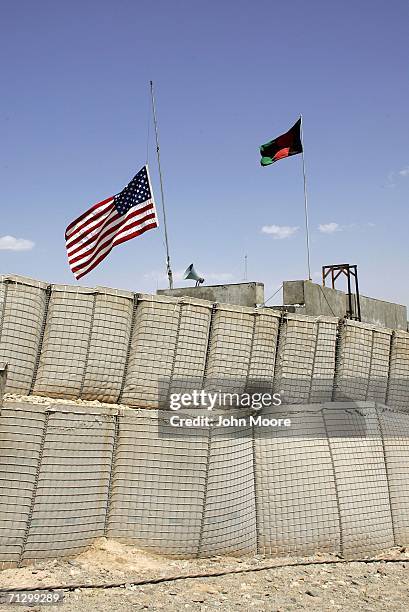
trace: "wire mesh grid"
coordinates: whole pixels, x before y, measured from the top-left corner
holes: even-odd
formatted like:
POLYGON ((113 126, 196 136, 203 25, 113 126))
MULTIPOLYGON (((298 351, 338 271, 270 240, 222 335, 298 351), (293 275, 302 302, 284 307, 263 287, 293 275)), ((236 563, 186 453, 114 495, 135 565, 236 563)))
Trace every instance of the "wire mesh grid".
POLYGON ((96 407, 48 409, 38 405, 7 405, 0 418, 0 434, 3 448, 2 465, 0 563, 25 563, 34 558, 70 554, 86 546, 100 534, 129 539, 141 546, 176 556, 207 556, 215 554, 309 554, 318 550, 340 552, 346 556, 376 551, 394 544, 409 544, 408 422, 409 334, 349 321, 341 325, 332 317, 281 316, 266 309, 250 309, 198 301, 139 295, 114 290, 53 286, 47 310, 47 285, 27 280, 0 283, 1 361, 9 361, 9 390, 26 394, 32 388, 34 393, 57 397, 97 399, 109 402, 121 401, 142 410, 96 412, 96 407), (285 407, 267 410, 266 415, 292 415, 292 428, 288 432, 262 428, 178 431, 159 436, 161 381, 165 381, 163 392, 184 390, 185 379, 227 391, 267 389, 284 392, 285 407), (336 402, 324 410, 333 393, 336 402), (368 399, 382 403, 377 408, 368 399))
POLYGON ((36 362, 41 341, 41 335, 47 300, 47 284, 42 282, 13 276, 3 276, 0 283, 0 361, 8 362, 7 392, 29 394, 36 366, 36 362))
POLYGON ((169 380, 172 372, 176 348, 181 304, 175 300, 171 301, 153 296, 140 296, 138 300, 133 333, 131 340, 129 359, 127 364, 124 388, 121 401, 127 405, 148 408, 158 408, 161 400, 159 396, 160 381, 165 379, 169 380))
POLYGON ((394 331, 392 339, 390 365, 388 386, 387 401, 388 405, 409 412, 409 333, 402 331, 394 331))
POLYGON ((97 400, 104 402, 115 403, 121 391, 121 385, 125 370, 127 358, 127 350, 131 331, 133 308, 133 296, 131 292, 109 290, 102 287, 96 295, 87 355, 80 392, 80 398, 88 400, 97 400))
POLYGON ((208 448, 207 435, 201 431, 183 432, 176 430, 168 438, 158 437, 158 419, 162 415, 155 410, 150 410, 148 415, 141 414, 125 415, 120 418, 119 434, 114 460, 112 489, 107 533, 110 537, 130 539, 141 546, 167 554, 179 556, 195 556, 199 542, 203 503, 206 479, 208 448))
POLYGON ((286 315, 281 326, 277 354, 274 389, 282 394, 285 403, 307 403, 313 401, 328 401, 332 396, 335 361, 335 350, 338 319, 327 317, 316 318, 300 315, 286 315))
MULTIPOLYGON (((271 556, 329 551, 351 557, 409 543, 408 453, 409 415, 369 402, 345 403, 292 405, 281 413, 292 420, 291 430, 272 431, 262 427, 223 427, 210 433, 204 430, 176 431, 166 437, 157 435, 159 424, 165 413, 157 410, 97 409, 88 410, 71 405, 36 406, 6 403, 0 418, 0 432, 3 450, 2 465, 0 561, 4 564, 27 563, 34 559, 68 555, 81 551, 100 535, 124 539, 144 548, 174 556, 204 557, 219 554, 245 555, 257 553, 271 556)), ((280 417, 280 411, 268 409, 262 415, 280 417)))
POLYGON ((33 389, 33 394, 54 397, 78 398, 81 394, 85 370, 89 352, 89 344, 96 298, 94 290, 80 287, 53 285, 51 294, 37 374, 33 389))
POLYGON ((1 481, 0 494, 0 564, 18 564, 26 538, 27 530, 32 510, 33 497, 39 469, 40 452, 45 421, 45 407, 20 404, 18 410, 2 408, 0 422, 0 477, 1 481))
POLYGON ((377 328, 372 325, 347 320, 340 326, 339 337, 339 350, 337 358, 334 398, 340 400, 347 399, 385 402, 388 382, 391 338, 393 331, 385 328, 377 328))
POLYGON ((35 500, 22 556, 23 561, 41 558, 55 558, 56 553, 74 554, 83 550, 96 538, 104 534, 104 522, 107 506, 109 477, 111 465, 114 430, 114 418, 110 410, 101 410, 96 413, 74 410, 66 410, 55 405, 49 415, 46 434, 41 456, 41 464, 35 491, 35 500))

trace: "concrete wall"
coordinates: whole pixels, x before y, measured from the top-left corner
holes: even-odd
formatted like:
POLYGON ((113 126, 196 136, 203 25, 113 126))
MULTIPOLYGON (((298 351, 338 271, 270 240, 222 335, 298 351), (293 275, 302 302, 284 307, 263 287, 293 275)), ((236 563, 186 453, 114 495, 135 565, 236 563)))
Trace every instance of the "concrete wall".
POLYGON ((157 295, 165 295, 175 297, 181 297, 186 296, 218 303, 224 303, 249 307, 254 307, 258 304, 264 304, 264 285, 261 283, 251 282, 246 283, 219 285, 211 285, 195 287, 194 286, 172 289, 161 289, 157 291, 157 295))
MULTIPOLYGON (((283 301, 285 305, 300 305, 295 309, 298 313, 313 316, 324 315, 335 316, 342 319, 346 314, 348 306, 348 297, 344 292, 316 284, 309 281, 285 281, 283 285, 283 301)), ((405 306, 367 297, 360 295, 361 316, 362 322, 369 323, 393 329, 399 329, 407 331, 407 310, 405 306)), ((353 295, 353 309, 356 313, 355 297, 353 295)))
POLYGON ((407 331, 407 310, 406 306, 392 303, 364 296, 360 296, 360 304, 362 321, 364 322, 373 323, 374 325, 381 326, 407 331))
POLYGON ((340 318, 345 317, 346 308, 345 295, 343 292, 318 285, 308 281, 285 281, 283 284, 283 301, 284 305, 298 305, 295 311, 305 315, 316 316, 321 314, 327 316, 333 316, 340 318))

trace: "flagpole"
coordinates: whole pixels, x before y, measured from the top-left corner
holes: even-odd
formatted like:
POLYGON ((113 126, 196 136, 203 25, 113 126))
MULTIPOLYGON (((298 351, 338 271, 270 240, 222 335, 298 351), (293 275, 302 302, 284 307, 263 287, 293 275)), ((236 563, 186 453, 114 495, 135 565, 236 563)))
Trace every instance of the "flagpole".
POLYGON ((160 183, 161 195, 162 209, 164 225, 164 229, 166 252, 166 258, 167 274, 169 282, 169 288, 173 290, 173 277, 170 260, 169 247, 166 218, 165 201, 164 195, 162 174, 161 170, 160 155, 159 138, 157 120, 156 114, 154 92, 152 79, 150 83, 151 98, 156 140, 156 147, 158 166, 160 183))
POLYGON ((301 121, 301 130, 302 152, 302 164, 303 170, 304 192, 304 203, 305 221, 306 239, 307 259, 308 273, 308 277, 310 281, 312 280, 311 276, 310 253, 310 243, 309 228, 308 205, 306 179, 305 159, 304 152, 304 148, 303 125, 303 118, 301 113, 300 117, 301 121))

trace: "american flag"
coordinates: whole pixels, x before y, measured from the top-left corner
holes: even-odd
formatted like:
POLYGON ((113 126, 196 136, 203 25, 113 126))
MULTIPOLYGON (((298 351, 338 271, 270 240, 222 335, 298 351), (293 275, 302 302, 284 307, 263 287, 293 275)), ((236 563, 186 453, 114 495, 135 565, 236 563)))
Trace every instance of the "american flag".
POLYGON ((65 233, 67 253, 70 267, 77 280, 95 268, 110 252, 114 246, 140 235, 150 229, 158 227, 158 220, 147 166, 145 165, 121 192, 94 205, 69 225, 65 233))

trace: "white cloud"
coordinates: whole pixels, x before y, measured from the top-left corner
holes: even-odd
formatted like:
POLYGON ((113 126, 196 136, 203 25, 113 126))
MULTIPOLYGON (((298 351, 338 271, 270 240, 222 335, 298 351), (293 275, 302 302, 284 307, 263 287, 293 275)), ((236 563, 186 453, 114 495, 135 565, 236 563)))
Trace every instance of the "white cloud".
POLYGON ((373 222, 359 223, 352 223, 341 225, 334 222, 323 224, 319 224, 318 229, 321 233, 328 234, 334 234, 335 232, 348 231, 364 231, 368 228, 372 228, 376 226, 373 222))
POLYGON ((337 231, 342 231, 342 229, 339 224, 334 222, 329 222, 331 223, 323 224, 319 224, 318 228, 320 232, 327 234, 332 234, 337 231))
POLYGON ((0 237, 0 250, 23 251, 31 250, 35 246, 33 241, 21 238, 16 238, 7 234, 6 236, 0 237))
POLYGON ((272 235, 274 239, 284 239, 288 238, 292 236, 299 230, 299 226, 286 226, 270 225, 268 226, 264 226, 261 228, 261 232, 267 234, 272 235))
POLYGON ((387 178, 386 187, 393 188, 397 187, 397 180, 401 177, 405 178, 409 176, 409 166, 408 166, 398 171, 391 171, 388 173, 387 178))

